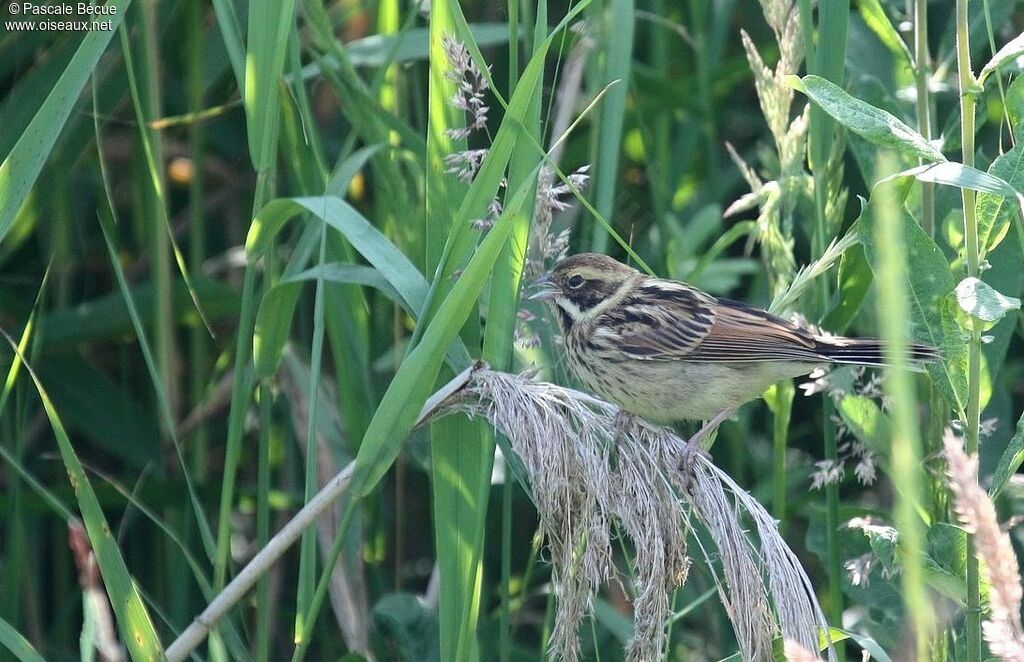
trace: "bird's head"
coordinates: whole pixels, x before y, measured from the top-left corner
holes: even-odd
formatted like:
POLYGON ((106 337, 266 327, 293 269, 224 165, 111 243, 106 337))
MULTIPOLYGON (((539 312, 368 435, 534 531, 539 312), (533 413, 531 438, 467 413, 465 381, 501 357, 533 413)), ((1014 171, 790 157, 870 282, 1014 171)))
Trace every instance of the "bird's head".
POLYGON ((556 264, 552 270, 534 284, 540 289, 530 298, 551 301, 559 311, 559 320, 564 329, 577 322, 589 319, 599 314, 607 302, 628 283, 636 280, 639 275, 638 271, 605 255, 592 253, 584 253, 567 257, 556 264))

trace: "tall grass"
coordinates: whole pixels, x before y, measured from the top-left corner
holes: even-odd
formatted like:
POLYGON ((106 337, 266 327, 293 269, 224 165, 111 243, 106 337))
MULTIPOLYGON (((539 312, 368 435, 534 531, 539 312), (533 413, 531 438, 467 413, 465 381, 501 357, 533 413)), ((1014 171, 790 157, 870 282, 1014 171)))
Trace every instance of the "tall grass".
MULTIPOLYGON (((981 622, 1009 623, 985 596, 983 548, 957 528, 972 511, 985 514, 985 541, 996 540, 988 510, 957 503, 960 520, 949 512, 941 443, 961 436, 1001 514, 1017 510, 1022 449, 1019 297, 1024 283, 1021 16, 1011 3, 839 2, 517 2, 501 6, 434 0, 427 10, 403 2, 112 2, 114 32, 6 31, 0 38, 0 152, 0 375, 0 514, 0 646, 19 659, 56 659, 119 645, 135 659, 181 658, 238 659, 538 659, 551 647, 587 659, 726 659, 784 647, 783 632, 813 649, 813 626, 796 625, 759 567, 795 583, 813 613, 805 575, 824 606, 836 655, 973 660, 1004 650, 984 639, 981 622), (664 436, 636 427, 647 448, 616 439, 611 407, 573 393, 549 312, 520 294, 563 251, 599 250, 693 285, 837 332, 883 337, 891 364, 878 374, 844 369, 777 386, 723 427, 713 458, 742 489, 705 463, 697 492, 679 483, 664 436), (591 479, 545 484, 546 460, 594 450, 610 458, 591 479), (546 493, 604 507, 608 528, 556 521, 546 493), (904 351, 908 339, 939 345, 944 358, 911 380, 904 351), (529 428, 582 434, 531 457, 529 428), (581 428, 550 408, 552 396, 597 428, 581 428), (712 515, 742 507, 757 530, 712 515), (99 578, 76 567, 91 546, 99 578), (681 561, 684 546, 692 562, 688 575, 658 556, 681 561)), ((966 461, 957 456, 958 493, 980 502, 966 461)))

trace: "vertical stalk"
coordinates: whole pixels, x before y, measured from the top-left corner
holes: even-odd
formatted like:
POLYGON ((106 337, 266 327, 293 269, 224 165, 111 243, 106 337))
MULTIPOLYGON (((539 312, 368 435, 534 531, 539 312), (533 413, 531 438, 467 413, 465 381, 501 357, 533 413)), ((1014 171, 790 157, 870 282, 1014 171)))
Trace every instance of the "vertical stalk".
MULTIPOLYGON (((817 30, 817 45, 813 34, 808 32, 814 25, 809 1, 800 0, 798 4, 801 23, 803 28, 808 71, 841 85, 843 81, 850 2, 820 3, 817 30)), ((829 197, 828 162, 836 131, 832 121, 818 106, 811 106, 808 142, 809 163, 814 183, 815 223, 812 242, 813 253, 816 257, 823 253, 829 239, 829 227, 826 211, 829 197)), ((829 579, 827 613, 830 623, 842 624, 843 602, 842 588, 843 574, 839 536, 839 483, 826 484, 826 568, 829 579)), ((834 421, 834 405, 830 398, 823 399, 822 429, 825 459, 833 463, 838 462, 838 448, 834 421)), ((819 281, 817 306, 820 315, 825 311, 831 294, 830 281, 822 277, 819 281)), ((836 649, 840 660, 844 660, 844 649, 836 649)))
MULTIPOLYGON (((914 71, 916 94, 916 111, 918 132, 927 140, 932 140, 931 102, 929 84, 932 67, 928 41, 927 0, 912 0, 914 71)), ((928 379, 928 392, 927 419, 924 429, 924 444, 927 456, 938 457, 941 450, 941 440, 946 421, 947 405, 933 382, 928 379)), ((946 489, 943 481, 936 473, 934 478, 926 479, 929 485, 925 507, 932 514, 933 522, 946 517, 946 489)), ((921 182, 921 227, 928 236, 934 238, 935 232, 935 185, 927 182, 921 182)), ((945 659, 946 653, 944 636, 935 636, 931 642, 933 659, 945 659)))
MULTIPOLYGON (((188 139, 192 173, 189 185, 189 264, 199 266, 205 261, 206 242, 205 219, 203 210, 204 198, 203 176, 204 154, 203 124, 197 120, 189 126, 188 139)), ((189 26, 186 37, 188 109, 190 113, 198 113, 202 110, 203 98, 203 41, 202 37, 203 3, 199 0, 192 0, 187 7, 189 26)), ((189 400, 192 407, 197 406, 204 397, 209 353, 209 342, 205 329, 197 325, 191 329, 189 339, 190 366, 189 377, 189 400)), ((201 423, 196 428, 191 445, 193 452, 192 467, 196 480, 201 483, 205 480, 208 431, 205 424, 201 423)))
MULTIPOLYGON (((901 585, 906 614, 913 632, 914 653, 905 659, 928 660, 928 645, 933 627, 933 606, 929 603, 922 561, 925 536, 925 525, 920 514, 922 505, 921 452, 914 381, 907 368, 905 331, 908 317, 907 274, 905 229, 911 221, 903 217, 892 186, 880 188, 876 193, 877 208, 873 222, 874 241, 878 252, 878 281, 885 284, 886 296, 878 298, 878 314, 886 351, 885 393, 890 398, 893 427, 891 459, 893 476, 899 476, 900 486, 896 491, 895 518, 899 534, 898 554, 902 570, 901 585)), ((892 172, 892 162, 880 165, 878 172, 892 172)))
MULTIPOLYGON (((956 0, 956 45, 961 121, 962 163, 970 168, 974 166, 975 106, 976 82, 971 70, 967 0, 956 0)), ((969 455, 977 453, 980 421, 980 369, 981 353, 980 332, 974 328, 971 333, 968 360, 968 399, 965 426, 966 431, 965 452, 969 455)), ((977 556, 972 553, 967 556, 967 653, 969 662, 978 662, 981 658, 981 617, 979 569, 977 556)), ((974 191, 962 188, 967 276, 978 277, 980 254, 974 191)))
MULTIPOLYGON (((913 18, 914 22, 914 73, 916 92, 916 108, 918 131, 927 141, 932 139, 930 111, 930 94, 928 86, 931 70, 931 64, 928 46, 927 11, 927 0, 914 0, 913 18)), ((921 226, 929 236, 934 236, 935 225, 934 184, 925 182, 921 184, 922 196, 922 205, 921 226)))
MULTIPOLYGON (((319 437, 318 433, 319 387, 325 332, 324 295, 325 284, 322 270, 317 277, 314 299, 313 322, 313 336, 311 348, 309 406, 306 447, 304 503, 310 503, 318 489, 318 473, 319 437)), ((311 527, 303 533, 300 544, 300 557, 296 607, 295 642, 299 644, 305 630, 304 618, 309 610, 315 590, 317 559, 316 538, 317 534, 316 527, 311 527)), ((322 269, 326 260, 326 223, 320 222, 320 229, 318 266, 322 269)))
MULTIPOLYGON (((511 654, 511 575, 512 513, 513 487, 506 460, 501 497, 501 573, 499 619, 499 662, 508 662, 511 654)), ((509 0, 507 3, 509 30, 508 96, 514 91, 519 79, 519 0, 509 0)))
MULTIPOLYGON (((189 264, 198 267, 205 261, 206 241, 204 207, 204 147, 203 122, 195 121, 188 127, 188 151, 191 167, 188 195, 189 231, 189 264)), ((203 10, 205 5, 199 0, 190 0, 185 7, 186 34, 185 39, 186 93, 189 113, 200 113, 203 102, 203 10)), ((206 331, 201 325, 195 325, 188 332, 188 390, 187 401, 190 409, 195 409, 203 401, 208 373, 210 346, 206 331)), ((188 466, 198 484, 205 485, 207 472, 208 429, 205 423, 200 423, 191 435, 188 444, 191 451, 188 466)), ((187 614, 191 589, 187 582, 177 582, 171 591, 175 598, 171 614, 183 616, 187 614)), ((187 573, 187 566, 182 555, 176 555, 179 572, 187 573)), ((184 529, 190 537, 191 529, 184 529)))
MULTIPOLYGON (((154 186, 147 194, 148 217, 153 221, 149 227, 151 241, 150 245, 156 296, 154 329, 158 369, 161 379, 161 384, 173 413, 178 411, 178 400, 174 372, 176 349, 173 313, 173 296, 169 238, 165 228, 160 227, 160 219, 167 221, 164 196, 166 189, 162 139, 159 130, 147 128, 153 156, 150 166, 156 170, 150 173, 154 186)), ((141 98, 143 102, 143 115, 147 120, 158 119, 163 111, 160 86, 160 71, 158 18, 159 4, 156 0, 142 4, 142 79, 141 98)), ((165 440, 170 436, 170 430, 164 430, 165 440)))
POLYGON ((713 70, 716 64, 710 52, 713 47, 709 33, 709 24, 713 19, 707 14, 715 15, 716 3, 700 0, 691 3, 694 34, 697 45, 695 51, 697 75, 698 103, 700 110, 702 130, 705 140, 705 172, 710 173, 704 184, 710 187, 709 194, 710 199, 719 199, 719 145, 716 129, 714 102, 712 92, 713 70))
MULTIPOLYGON (((271 473, 270 468, 270 437, 272 425, 272 390, 269 383, 265 382, 260 385, 259 415, 260 425, 257 458, 256 540, 258 549, 264 549, 270 538, 270 517, 269 498, 271 473)), ((269 660, 271 633, 271 617, 273 609, 270 603, 270 583, 268 574, 263 574, 256 584, 255 647, 255 660, 262 662, 269 660)))

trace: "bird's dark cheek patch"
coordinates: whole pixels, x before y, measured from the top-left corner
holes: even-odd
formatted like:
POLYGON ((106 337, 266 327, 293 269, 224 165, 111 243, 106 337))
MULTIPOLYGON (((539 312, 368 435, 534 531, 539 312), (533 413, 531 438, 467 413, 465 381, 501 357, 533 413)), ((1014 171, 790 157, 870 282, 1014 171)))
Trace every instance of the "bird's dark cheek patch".
POLYGON ((579 291, 575 293, 574 299, 581 311, 586 311, 592 309, 602 301, 604 300, 605 296, 603 293, 595 290, 589 290, 585 291, 579 291))

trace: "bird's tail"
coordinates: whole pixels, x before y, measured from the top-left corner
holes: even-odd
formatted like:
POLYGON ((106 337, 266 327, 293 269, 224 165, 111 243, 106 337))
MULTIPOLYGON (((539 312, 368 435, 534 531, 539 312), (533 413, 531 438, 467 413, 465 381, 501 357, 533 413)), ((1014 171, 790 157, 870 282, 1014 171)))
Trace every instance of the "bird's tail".
MULTIPOLYGON (((831 361, 835 363, 874 366, 886 366, 885 345, 880 339, 868 338, 859 339, 849 338, 836 338, 821 341, 818 350, 831 361)), ((908 356, 912 368, 920 370, 924 364, 939 360, 942 356, 941 350, 933 346, 921 343, 911 342, 907 346, 908 356)))

